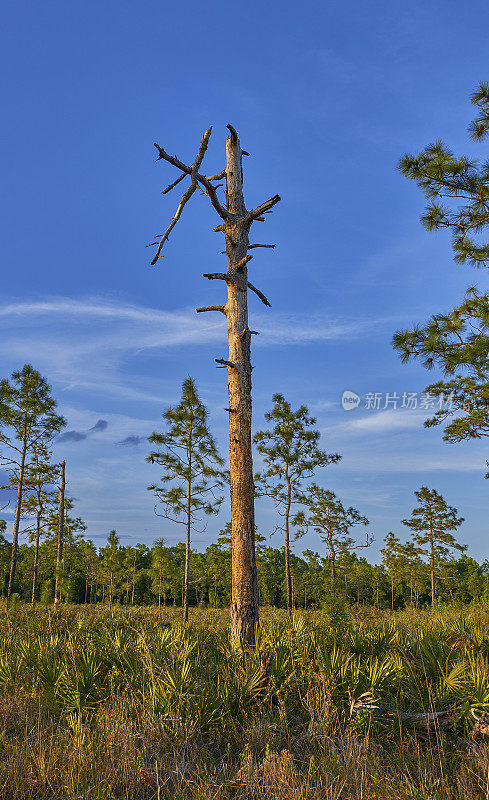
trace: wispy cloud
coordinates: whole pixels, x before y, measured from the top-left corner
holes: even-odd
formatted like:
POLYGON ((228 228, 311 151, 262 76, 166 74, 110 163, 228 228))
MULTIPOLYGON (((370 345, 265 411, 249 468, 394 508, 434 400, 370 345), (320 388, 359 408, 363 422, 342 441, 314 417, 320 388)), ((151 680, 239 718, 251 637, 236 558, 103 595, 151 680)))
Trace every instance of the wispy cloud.
MULTIPOLYGON (((143 352, 156 353, 191 345, 195 347, 226 341, 225 323, 220 316, 207 315, 203 318, 190 309, 167 311, 109 300, 94 299, 78 300, 67 298, 53 298, 38 301, 11 303, 0 306, 0 352, 9 362, 35 361, 36 366, 47 374, 50 380, 62 385, 67 390, 79 389, 105 395, 112 395, 134 400, 162 403, 161 389, 152 393, 150 379, 142 388, 133 360, 143 352), (130 361, 134 370, 126 368, 130 361)), ((267 315, 252 314, 252 323, 261 333, 256 342, 256 346, 303 345, 314 342, 358 337, 382 322, 378 320, 341 320, 322 314, 290 314, 275 312, 267 315)))
POLYGON ((343 430, 355 433, 391 433, 398 430, 403 430, 415 428, 422 428, 424 421, 429 415, 429 411, 397 410, 387 410, 368 414, 361 417, 346 420, 342 425, 343 430))

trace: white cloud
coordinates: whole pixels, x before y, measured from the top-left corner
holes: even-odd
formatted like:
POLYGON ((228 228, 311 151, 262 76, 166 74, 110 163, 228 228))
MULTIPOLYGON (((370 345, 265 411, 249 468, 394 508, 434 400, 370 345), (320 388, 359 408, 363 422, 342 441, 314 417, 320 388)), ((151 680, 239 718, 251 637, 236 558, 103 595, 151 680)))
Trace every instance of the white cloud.
POLYGON ((425 420, 430 415, 430 411, 394 410, 393 409, 368 414, 361 417, 349 420, 342 424, 342 429, 354 433, 384 433, 388 434, 397 430, 403 430, 413 428, 422 428, 425 420))
MULTIPOLYGON (((133 361, 132 370, 126 365, 144 351, 163 352, 172 348, 225 343, 226 337, 224 319, 218 314, 197 315, 193 309, 166 311, 110 300, 93 299, 79 300, 61 297, 29 302, 8 303, 0 307, 0 351, 6 363, 18 364, 30 360, 54 382, 69 390, 78 389, 87 390, 98 395, 113 395, 128 399, 162 403, 161 385, 145 379, 143 389, 133 361)), ((252 314, 253 326, 261 332, 255 343, 259 346, 298 345, 312 342, 356 337, 376 323, 371 321, 341 321, 317 314, 287 314, 271 312, 267 315, 252 314)))

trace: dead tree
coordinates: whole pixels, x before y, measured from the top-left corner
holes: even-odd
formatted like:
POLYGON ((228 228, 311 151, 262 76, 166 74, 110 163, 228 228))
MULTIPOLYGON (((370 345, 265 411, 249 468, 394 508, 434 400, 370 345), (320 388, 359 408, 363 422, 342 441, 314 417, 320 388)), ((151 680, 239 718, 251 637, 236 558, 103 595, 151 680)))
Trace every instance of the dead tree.
POLYGON ((210 280, 223 280, 227 287, 227 300, 224 304, 198 308, 196 312, 217 311, 225 315, 227 322, 229 353, 227 359, 216 358, 217 367, 226 368, 228 373, 230 451, 230 478, 232 533, 231 540, 232 558, 231 639, 235 646, 240 642, 254 644, 255 626, 258 622, 258 594, 254 536, 254 489, 252 459, 251 421, 252 415, 251 380, 252 367, 250 361, 251 336, 258 332, 250 330, 248 322, 248 289, 252 290, 266 306, 271 306, 264 294, 248 281, 248 263, 253 257, 249 250, 258 247, 275 247, 271 245, 250 244, 249 235, 252 223, 263 220, 281 198, 277 194, 250 211, 246 209, 243 194, 242 155, 250 155, 242 149, 235 129, 228 124, 229 134, 226 140, 226 168, 217 174, 205 177, 200 171, 211 134, 212 127, 204 133, 194 162, 189 166, 168 153, 157 144, 158 160, 164 160, 177 168, 181 174, 162 193, 167 193, 188 176, 191 182, 182 197, 172 221, 159 240, 152 243, 157 249, 151 264, 155 265, 161 256, 162 248, 179 219, 186 204, 197 189, 207 196, 222 221, 213 231, 224 233, 228 268, 227 273, 208 273, 203 275, 210 280), (217 191, 221 180, 225 180, 225 204, 220 203, 217 191))

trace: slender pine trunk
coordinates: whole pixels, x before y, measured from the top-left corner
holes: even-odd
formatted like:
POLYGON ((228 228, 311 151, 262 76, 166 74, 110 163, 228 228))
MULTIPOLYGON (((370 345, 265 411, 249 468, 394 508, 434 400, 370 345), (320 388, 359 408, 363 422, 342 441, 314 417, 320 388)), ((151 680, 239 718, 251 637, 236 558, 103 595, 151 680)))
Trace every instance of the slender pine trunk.
POLYGON ((14 585, 17 559, 18 545, 18 540, 22 503, 24 478, 25 474, 25 465, 27 449, 27 434, 24 428, 24 435, 23 446, 19 468, 19 477, 17 487, 17 495, 16 508, 14 522, 12 548, 11 561, 7 601, 9 601, 12 595, 14 585))
POLYGON ((434 542, 432 534, 430 537, 430 566, 431 588, 431 603, 433 609, 436 604, 435 579, 435 563, 434 542))
POLYGON ((190 546, 191 542, 191 470, 192 466, 191 453, 192 444, 190 442, 189 449, 189 475, 187 483, 187 507, 186 538, 185 561, 184 587, 183 600, 183 611, 184 623, 188 622, 189 581, 190 546))
POLYGON ((61 461, 61 480, 59 498, 59 516, 58 539, 56 571, 55 594, 54 601, 56 605, 61 603, 61 571, 63 559, 64 533, 64 524, 65 509, 64 505, 65 495, 65 471, 66 461, 61 461))
POLYGON ((134 554, 133 571, 132 586, 131 603, 132 607, 134 604, 135 589, 136 567, 136 550, 134 554))
POLYGON ((289 616, 292 615, 292 586, 290 564, 290 541, 289 522, 291 502, 291 485, 288 477, 287 466, 285 476, 287 486, 287 490, 285 512, 284 520, 285 540, 285 570, 286 584, 287 606, 287 612, 289 616))
POLYGON ((33 569, 32 592, 31 603, 34 607, 36 600, 37 583, 38 573, 39 545, 40 538, 41 520, 41 515, 42 513, 41 508, 38 508, 36 519, 36 535, 35 540, 34 563, 33 569))

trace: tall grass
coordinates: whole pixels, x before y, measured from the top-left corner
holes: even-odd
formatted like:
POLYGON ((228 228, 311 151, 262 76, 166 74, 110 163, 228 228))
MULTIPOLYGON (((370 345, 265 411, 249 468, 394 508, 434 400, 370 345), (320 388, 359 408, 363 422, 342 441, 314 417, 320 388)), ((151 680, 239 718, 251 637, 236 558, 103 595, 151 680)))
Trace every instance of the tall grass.
POLYGON ((0 615, 0 798, 99 798, 173 798, 386 798, 489 798, 489 748, 483 735, 473 736, 476 721, 480 732, 489 710, 489 612, 481 607, 462 612, 386 614, 367 610, 350 611, 342 620, 322 612, 301 613, 289 621, 281 611, 265 611, 254 651, 232 652, 228 644, 227 612, 195 610, 185 628, 170 611, 163 622, 150 609, 131 614, 121 609, 112 616, 103 608, 64 607, 56 611, 20 607, 13 613, 0 615), (434 717, 428 731, 425 719, 412 715, 454 710, 447 728, 434 717), (266 651, 274 656, 265 671, 260 655, 266 651))

